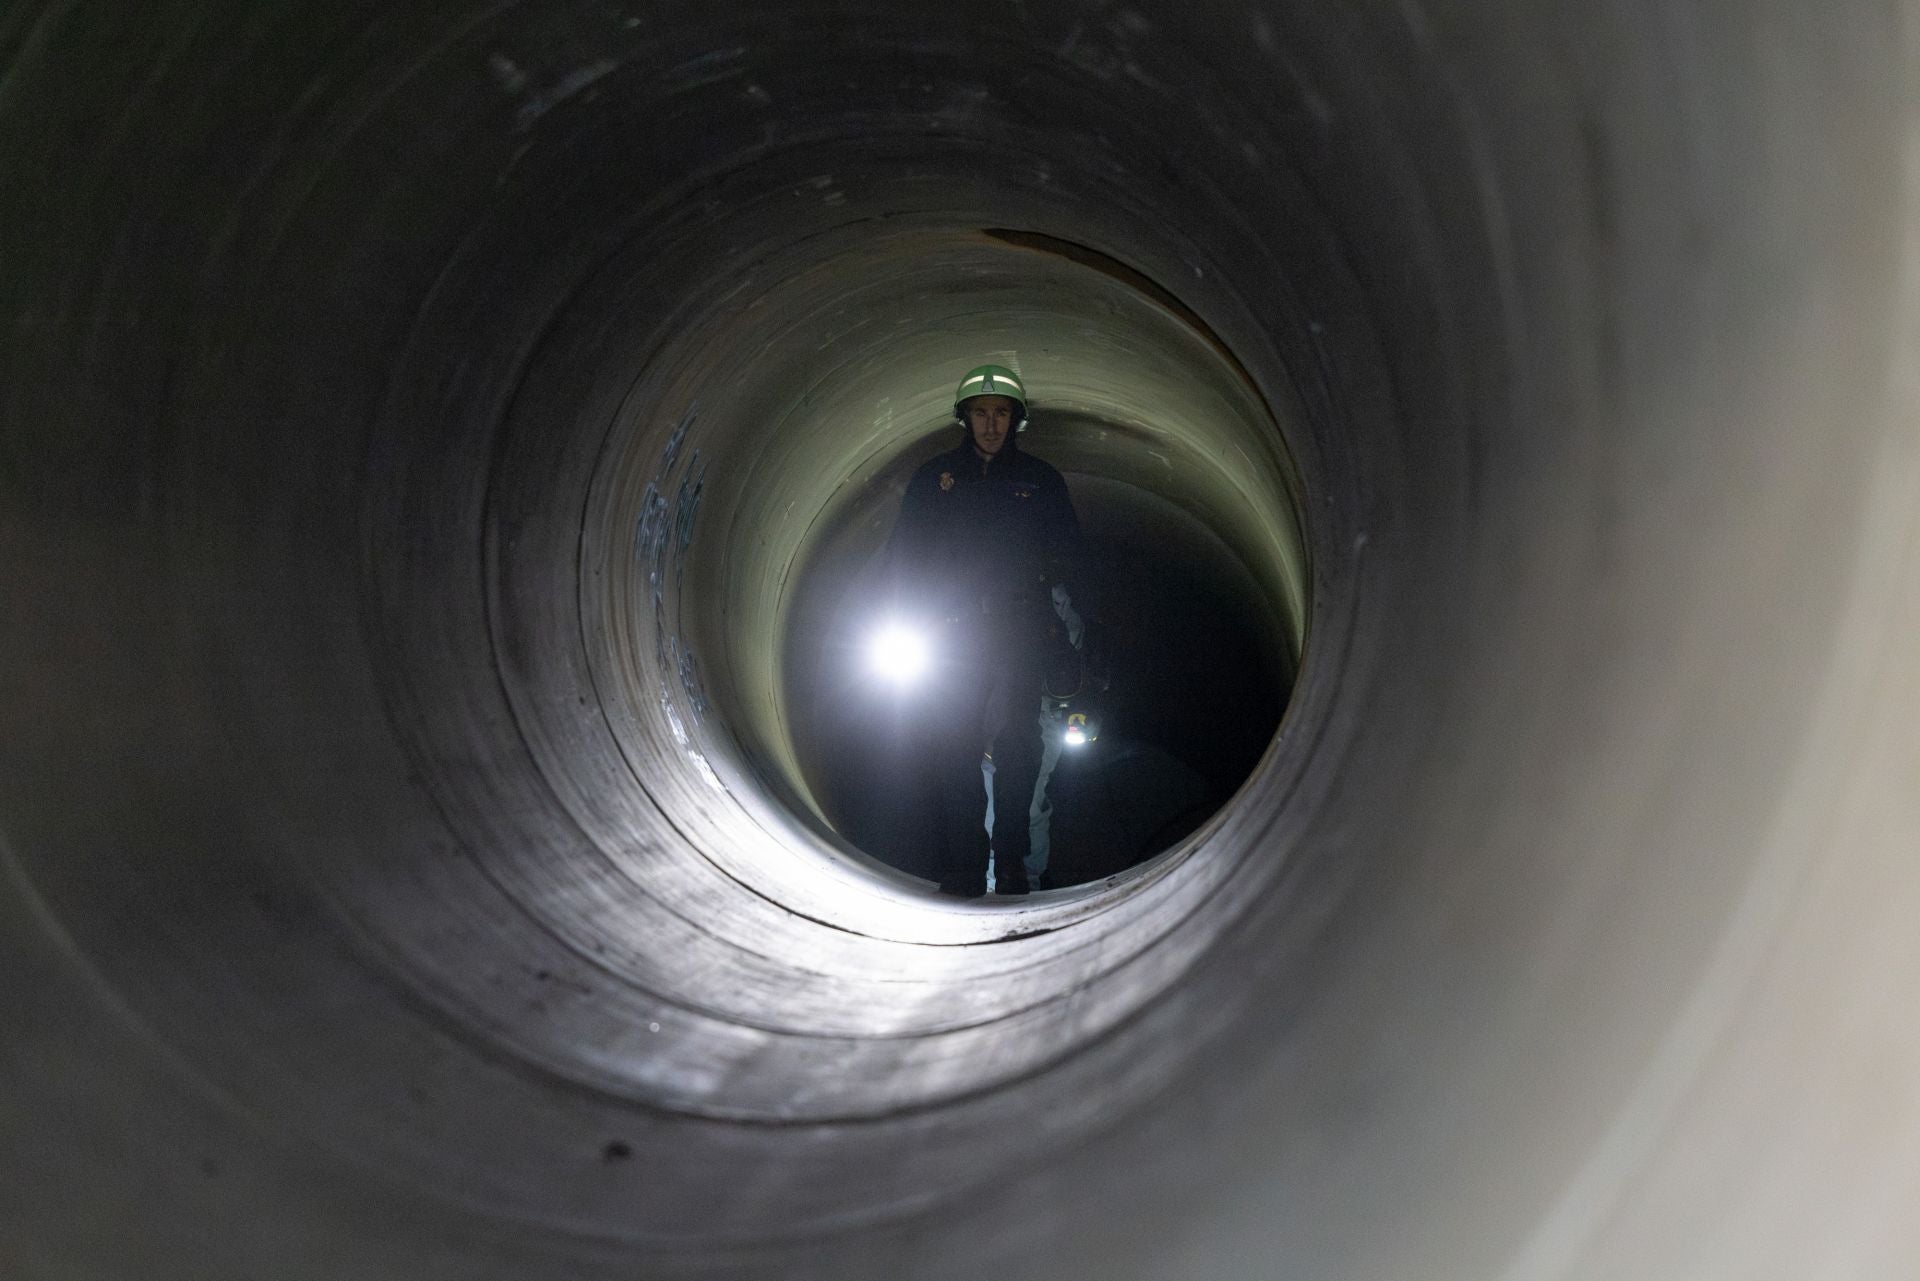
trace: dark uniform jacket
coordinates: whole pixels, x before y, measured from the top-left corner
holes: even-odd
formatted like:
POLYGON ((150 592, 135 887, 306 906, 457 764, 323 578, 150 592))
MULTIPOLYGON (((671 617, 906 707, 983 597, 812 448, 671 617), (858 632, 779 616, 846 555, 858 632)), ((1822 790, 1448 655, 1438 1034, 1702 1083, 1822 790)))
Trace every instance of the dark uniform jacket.
POLYGON ((969 439, 922 465, 910 479, 888 547, 889 576, 897 606, 920 616, 962 618, 1005 613, 1030 618, 1042 629, 1051 613, 1050 590, 1054 583, 1071 584, 1080 549, 1080 529, 1062 476, 1052 465, 1018 451, 1012 436, 992 460, 983 462, 969 439))

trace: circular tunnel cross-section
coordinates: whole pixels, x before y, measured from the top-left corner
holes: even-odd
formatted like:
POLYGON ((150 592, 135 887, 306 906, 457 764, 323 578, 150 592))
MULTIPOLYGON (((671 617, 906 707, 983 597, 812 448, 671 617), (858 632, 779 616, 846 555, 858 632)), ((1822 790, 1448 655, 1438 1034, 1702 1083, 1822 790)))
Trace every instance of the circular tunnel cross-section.
POLYGON ((922 230, 879 240, 863 229, 809 239, 798 261, 755 264, 767 282, 688 321, 664 364, 724 372, 702 384, 652 388, 621 403, 594 494, 587 563, 596 568, 581 605, 597 686, 634 710, 634 735, 651 716, 681 748, 690 774, 725 778, 729 792, 757 792, 863 849, 896 773, 887 760, 903 750, 887 718, 912 713, 881 698, 855 658, 876 617, 874 572, 907 472, 953 440, 949 373, 982 353, 1022 366, 1039 395, 1028 443, 1066 469, 1118 637, 1117 728, 1083 769, 1081 818, 1063 814, 1068 860, 1078 831, 1081 867, 1119 870, 1175 843, 1238 789, 1272 737, 1298 658, 1305 623, 1304 562, 1291 467, 1280 433, 1239 368, 1177 303, 1058 253, 1007 245, 1006 235, 922 230), (1157 802, 1124 781, 1130 764, 1135 778, 1166 777, 1157 802))
MULTIPOLYGON (((776 488, 768 509, 818 512, 794 524, 797 549, 774 597, 792 621, 770 630, 782 652, 773 687, 791 749, 764 753, 798 779, 798 800, 863 849, 886 831, 915 702, 874 686, 858 659, 879 614, 878 562, 907 477, 920 462, 955 443, 950 394, 933 371, 965 367, 965 352, 1020 368, 1035 399, 1035 424, 1020 445, 1063 468, 1088 542, 1082 575, 1095 589, 1106 736, 1097 751, 1062 753, 1053 779, 1055 872, 1060 885, 1096 881, 1175 844, 1241 786, 1273 736, 1298 661, 1305 625, 1305 558, 1285 437, 1230 354, 1172 296, 1085 247, 1005 231, 915 237, 862 265, 836 262, 827 275, 842 300, 832 307, 876 351, 841 365, 825 358, 833 348, 818 342, 803 357, 821 387, 775 423, 777 440, 824 422, 832 448, 810 439, 766 464, 769 475, 800 475, 802 458, 848 460, 823 499, 809 505, 776 488)), ((929 876, 922 852, 908 847, 886 860, 929 876)), ((751 616, 748 601, 712 616, 751 616)))
MULTIPOLYGON (((1139 903, 1109 893, 1034 900, 1013 911, 955 908, 861 855, 821 787, 822 707, 839 697, 850 608, 912 464, 949 440, 953 374, 986 350, 1025 367, 1055 459, 1084 485, 1089 527, 1201 600, 1236 624, 1253 714, 1218 795, 1189 797, 1134 835, 1122 868, 1193 830, 1240 783, 1269 743, 1305 628, 1305 554, 1289 447, 1249 372, 1185 306, 1083 248, 1062 254, 1047 237, 955 228, 940 205, 972 170, 921 147, 915 168, 882 151, 853 195, 834 189, 808 150, 747 163, 721 180, 729 216, 636 229, 545 322, 502 401, 498 439, 467 456, 431 445, 432 469, 380 466, 409 491, 379 493, 366 518, 467 508, 476 528, 410 529, 393 541, 482 549, 473 632, 404 623, 389 634, 402 668, 394 703, 448 671, 448 644, 472 646, 458 667, 496 665, 498 694, 527 747, 511 786, 552 797, 578 844, 565 858, 534 831, 500 842, 493 780, 476 795, 467 763, 438 792, 483 869, 538 926, 522 969, 559 974, 573 951, 615 979, 514 1049, 546 1070, 674 1112, 789 1122, 871 1116, 974 1096, 1045 1068, 1128 1019, 1190 965, 1204 931, 1192 912, 1236 910, 1221 884, 1275 874, 1220 852, 1134 883, 1139 903), (752 257, 729 256, 738 218, 756 235, 752 257), (662 328, 660 296, 683 298, 662 328)), ((442 969, 413 913, 381 931, 458 1011, 487 1001, 491 973, 442 969)), ((408 728, 424 769, 442 771, 472 727, 438 702, 408 728)), ((1009 182, 990 212, 1043 218, 1058 197, 1009 182)), ((432 601, 445 563, 435 554, 396 598, 432 601)), ((498 313, 447 293, 447 327, 498 313)), ((481 241, 466 251, 489 260, 503 249, 481 241)))
POLYGON ((0 1274, 35 1281, 503 1281, 1162 1278, 1903 1280, 1919 1274, 1916 986, 1920 423, 1915 4, 1168 5, 963 0, 927 13, 873 0, 754 4, 24 0, 0 13, 0 1274), (1064 471, 1136 659, 1110 739, 1147 767, 1079 780, 1139 820, 1081 836, 1078 887, 1001 905, 939 899, 868 832, 858 707, 840 663, 908 471, 942 445, 956 376, 987 359, 1016 365, 1034 394, 1028 448, 1064 471))

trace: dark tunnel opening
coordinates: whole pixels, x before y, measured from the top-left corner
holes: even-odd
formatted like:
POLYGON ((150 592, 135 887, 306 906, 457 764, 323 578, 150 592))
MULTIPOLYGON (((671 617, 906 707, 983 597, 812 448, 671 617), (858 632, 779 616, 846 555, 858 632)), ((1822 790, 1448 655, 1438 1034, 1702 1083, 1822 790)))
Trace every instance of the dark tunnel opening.
POLYGON ((883 5, 159 3, 121 11, 46 0, 0 9, 0 1273, 41 1279, 903 1278, 1906 1278, 1920 1268, 1914 1197, 1920 705, 1914 665, 1920 248, 1913 5, 1232 6, 970 3, 923 15, 883 5), (1011 906, 948 902, 869 856, 833 665, 908 469, 942 442, 955 373, 999 357, 1036 388, 1032 449, 1068 475, 1131 637, 1110 732, 1059 776, 1062 865, 1080 885, 1011 906))
MULTIPOLYGON (((1224 805, 1245 782, 1273 739, 1285 704, 1300 639, 1227 544, 1170 500, 1123 481, 1076 472, 1068 477, 1089 543, 1083 574, 1100 607, 1098 683, 1077 705, 1093 711, 1096 739, 1083 747, 1057 749, 1046 786, 1053 855, 1049 884, 1063 887, 1103 881, 1177 845, 1224 805)), ((919 878, 938 879, 922 847, 898 831, 900 796, 912 784, 912 720, 920 711, 914 690, 897 691, 870 678, 864 643, 873 623, 874 534, 889 527, 898 498, 899 467, 888 482, 873 485, 877 510, 861 502, 843 518, 848 528, 824 537, 826 563, 799 572, 798 582, 823 582, 815 609, 801 608, 789 679, 800 768, 828 823, 855 847, 919 878)), ((1108 437, 1114 426, 1066 419, 1033 434, 1077 456, 1073 436, 1108 437)), ((1150 456, 1152 437, 1120 431, 1150 456)))
MULTIPOLYGON (((1075 705, 1094 716, 1095 743, 1053 750, 1045 792, 1058 854, 1049 883, 1061 887, 1101 881, 1170 848, 1194 831, 1241 787, 1272 740, 1304 640, 1306 604, 1299 585, 1306 558, 1293 499, 1300 483, 1256 397, 1196 402, 1194 384, 1246 385, 1246 373, 1198 318, 1164 290, 1079 247, 1048 240, 1046 251, 1100 275, 1072 270, 1034 280, 1027 263, 981 255, 969 240, 929 239, 923 289, 965 315, 977 306, 1003 326, 1004 359, 1055 368, 1071 380, 1055 398, 1042 387, 1022 449, 1062 460, 1087 541, 1082 585, 1091 589, 1096 683, 1075 705), (1258 490, 1260 480, 1219 464, 1237 433, 1269 445, 1271 462, 1264 500, 1251 506, 1237 486, 1258 490), (1116 387, 1102 385, 1116 360, 1142 357, 1182 384, 1163 406, 1167 383, 1130 372, 1116 387), (1123 291, 1096 293, 1097 309, 1074 292, 1118 279, 1123 291), (1018 345, 1022 330, 1041 334, 1039 349, 1018 345), (1209 431, 1220 437, 1196 449, 1194 437, 1209 431), (939 273, 957 246, 966 255, 939 273), (1265 542, 1248 529, 1265 523, 1265 542)), ((827 826, 860 850, 916 877, 939 879, 922 835, 912 822, 915 734, 925 695, 875 682, 866 662, 867 640, 877 624, 882 551, 908 473, 956 437, 950 419, 915 428, 900 424, 900 440, 860 466, 815 522, 782 591, 794 614, 782 661, 786 722, 804 789, 827 826)), ((1017 233, 996 231, 991 239, 1024 245, 1017 233)))

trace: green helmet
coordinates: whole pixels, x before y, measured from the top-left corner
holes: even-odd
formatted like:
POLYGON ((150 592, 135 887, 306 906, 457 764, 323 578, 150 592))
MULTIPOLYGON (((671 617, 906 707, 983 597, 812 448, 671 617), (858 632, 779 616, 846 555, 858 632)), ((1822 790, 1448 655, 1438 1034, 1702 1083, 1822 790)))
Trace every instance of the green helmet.
POLYGON ((1017 373, 1002 366, 989 364, 978 367, 968 372, 957 388, 954 407, 955 417, 965 424, 964 406, 967 401, 977 396, 996 395, 1009 397, 1017 403, 1016 430, 1024 430, 1027 424, 1027 397, 1017 373))

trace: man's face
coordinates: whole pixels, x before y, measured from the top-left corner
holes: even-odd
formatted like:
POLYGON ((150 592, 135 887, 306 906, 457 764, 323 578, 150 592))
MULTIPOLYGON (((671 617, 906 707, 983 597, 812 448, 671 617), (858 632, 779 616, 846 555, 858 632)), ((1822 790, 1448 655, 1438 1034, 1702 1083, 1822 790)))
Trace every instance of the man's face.
POLYGON ((1008 397, 995 395, 973 397, 966 403, 965 414, 972 441, 977 452, 984 458, 992 458, 1001 450, 1013 429, 1014 413, 1014 401, 1008 397))

